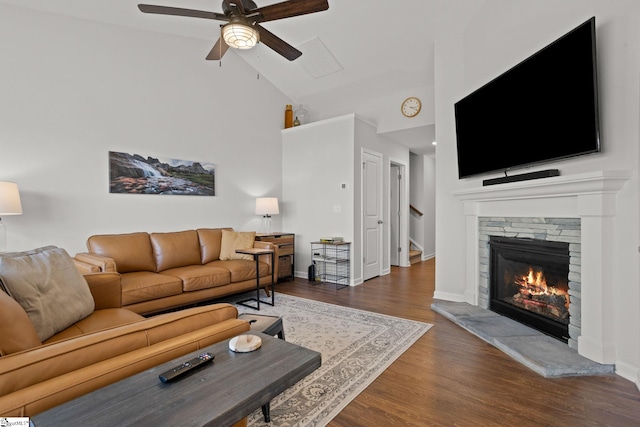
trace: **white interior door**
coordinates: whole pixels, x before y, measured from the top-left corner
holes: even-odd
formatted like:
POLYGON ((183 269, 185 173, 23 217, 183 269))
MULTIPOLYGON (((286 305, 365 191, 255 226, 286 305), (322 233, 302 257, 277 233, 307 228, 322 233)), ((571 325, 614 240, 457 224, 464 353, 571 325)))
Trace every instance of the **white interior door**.
POLYGON ((390 265, 395 266, 400 266, 400 252, 402 247, 399 236, 400 236, 400 229, 401 211, 400 202, 401 180, 401 174, 400 167, 395 164, 391 164, 390 171, 390 226, 390 265))
POLYGON ((363 173, 362 171, 363 192, 363 280, 367 280, 380 275, 382 262, 382 158, 380 155, 369 152, 363 152, 363 173))

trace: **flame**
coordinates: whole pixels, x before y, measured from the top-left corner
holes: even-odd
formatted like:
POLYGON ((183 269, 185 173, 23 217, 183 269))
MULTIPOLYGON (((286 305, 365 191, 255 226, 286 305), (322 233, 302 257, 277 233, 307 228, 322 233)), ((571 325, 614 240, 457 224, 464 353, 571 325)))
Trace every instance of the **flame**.
POLYGON ((569 303, 568 293, 553 286, 548 286, 543 271, 535 271, 530 266, 527 274, 515 279, 516 284, 520 285, 520 295, 557 295, 566 296, 566 306, 568 309, 569 303))

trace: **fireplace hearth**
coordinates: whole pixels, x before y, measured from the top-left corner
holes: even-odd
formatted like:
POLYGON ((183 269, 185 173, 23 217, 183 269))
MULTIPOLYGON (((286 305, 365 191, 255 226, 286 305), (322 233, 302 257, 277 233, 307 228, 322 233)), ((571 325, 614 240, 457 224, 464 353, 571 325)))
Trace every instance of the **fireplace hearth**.
POLYGON ((565 342, 569 339, 570 298, 569 293, 569 243, 523 238, 491 236, 489 241, 490 255, 489 290, 489 308, 493 311, 511 318, 565 342))

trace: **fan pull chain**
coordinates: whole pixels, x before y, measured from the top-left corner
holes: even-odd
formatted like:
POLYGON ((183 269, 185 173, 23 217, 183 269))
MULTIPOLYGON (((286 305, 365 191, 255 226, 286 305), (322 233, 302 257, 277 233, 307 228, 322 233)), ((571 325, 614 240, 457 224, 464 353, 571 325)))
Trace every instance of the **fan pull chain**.
POLYGON ((220 25, 220 37, 218 45, 219 45, 219 66, 221 69, 222 65, 222 41, 223 43, 222 31, 223 25, 220 25))
MULTIPOLYGON (((260 43, 258 43, 257 47, 256 45, 256 49, 257 61, 256 61, 259 65, 260 57, 260 43)), ((258 70, 257 75, 257 80, 261 79, 260 78, 260 73, 258 70)), ((258 67, 257 67, 258 69, 260 68, 258 67)))

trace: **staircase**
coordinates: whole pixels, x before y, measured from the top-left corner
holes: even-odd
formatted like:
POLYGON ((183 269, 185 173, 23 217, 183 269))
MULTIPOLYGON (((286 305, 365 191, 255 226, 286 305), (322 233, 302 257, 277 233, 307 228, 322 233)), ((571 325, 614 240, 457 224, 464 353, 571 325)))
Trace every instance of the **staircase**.
MULTIPOLYGON (((422 249, 417 246, 419 245, 414 244, 410 238, 409 245, 409 258, 410 264, 414 264, 422 261, 422 249)), ((412 205, 410 205, 410 210, 412 214, 418 217, 422 217, 424 214, 419 210, 412 205)))
POLYGON ((423 260, 421 259, 422 251, 419 249, 415 248, 415 247, 410 241, 409 248, 409 256, 410 264, 421 262, 423 260))

